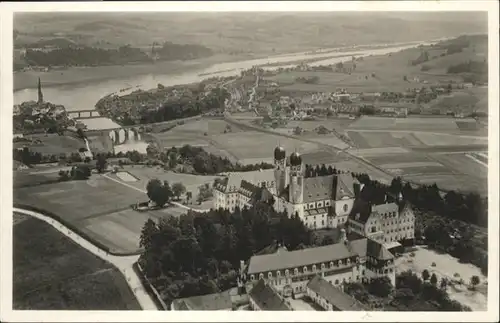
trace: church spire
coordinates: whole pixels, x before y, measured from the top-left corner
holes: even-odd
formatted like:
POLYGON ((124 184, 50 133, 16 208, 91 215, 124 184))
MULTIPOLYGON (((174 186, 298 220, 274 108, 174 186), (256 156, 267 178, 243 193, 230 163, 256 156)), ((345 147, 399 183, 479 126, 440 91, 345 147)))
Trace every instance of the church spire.
POLYGON ((38 79, 38 104, 44 103, 43 102, 43 95, 41 85, 41 81, 39 77, 38 79))

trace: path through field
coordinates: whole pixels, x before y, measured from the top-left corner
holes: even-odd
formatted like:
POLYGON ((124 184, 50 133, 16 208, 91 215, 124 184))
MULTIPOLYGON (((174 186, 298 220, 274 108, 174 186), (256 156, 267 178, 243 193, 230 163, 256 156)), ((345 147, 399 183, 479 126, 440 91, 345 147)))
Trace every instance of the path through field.
POLYGON ((151 296, 147 293, 142 284, 140 279, 132 267, 134 263, 138 260, 139 256, 119 256, 111 255, 105 251, 97 247, 87 240, 82 237, 59 222, 51 218, 36 212, 15 208, 14 207, 14 212, 34 217, 47 223, 85 249, 104 260, 114 265, 122 273, 142 308, 144 310, 158 310, 151 296))

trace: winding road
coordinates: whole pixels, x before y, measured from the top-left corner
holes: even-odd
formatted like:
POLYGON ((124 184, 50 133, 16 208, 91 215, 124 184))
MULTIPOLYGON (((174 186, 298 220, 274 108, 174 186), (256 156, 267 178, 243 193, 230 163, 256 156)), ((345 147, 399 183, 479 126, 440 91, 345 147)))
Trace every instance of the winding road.
POLYGON ((120 270, 138 301, 143 310, 159 310, 151 297, 144 288, 139 277, 133 268, 133 264, 138 260, 139 256, 117 256, 109 254, 107 251, 101 249, 82 237, 77 233, 68 228, 61 223, 49 217, 39 213, 14 207, 14 212, 33 217, 43 221, 47 223, 85 249, 102 259, 112 264, 120 270))

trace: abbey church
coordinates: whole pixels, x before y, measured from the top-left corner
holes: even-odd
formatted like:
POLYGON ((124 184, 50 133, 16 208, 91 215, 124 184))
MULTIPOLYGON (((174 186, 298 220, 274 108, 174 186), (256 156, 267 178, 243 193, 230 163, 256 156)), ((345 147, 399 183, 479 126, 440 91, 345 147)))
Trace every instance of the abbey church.
POLYGON ((231 173, 220 183, 214 187, 215 208, 220 208, 233 210, 237 207, 251 206, 257 198, 262 198, 262 193, 272 196, 275 210, 279 212, 285 211, 290 215, 297 213, 305 225, 311 229, 335 228, 346 223, 353 206, 356 197, 363 186, 349 174, 342 174, 305 178, 305 167, 299 153, 293 152, 289 157, 289 164, 288 166, 286 152, 281 146, 274 149, 274 169, 248 173, 231 173))

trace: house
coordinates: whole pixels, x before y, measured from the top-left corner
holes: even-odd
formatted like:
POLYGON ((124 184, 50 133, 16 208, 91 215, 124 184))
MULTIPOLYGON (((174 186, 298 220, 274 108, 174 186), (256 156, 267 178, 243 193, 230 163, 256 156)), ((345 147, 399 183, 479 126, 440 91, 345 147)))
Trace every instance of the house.
POLYGON ((249 294, 249 298, 250 308, 255 311, 288 311, 292 310, 289 304, 284 298, 279 295, 277 291, 262 279, 260 279, 253 287, 248 294, 249 294))
POLYGON ((407 240, 413 240, 415 236, 415 215, 410 204, 402 201, 402 195, 400 194, 395 202, 381 204, 379 205, 370 205, 361 199, 357 199, 352 209, 348 222, 348 230, 381 243, 389 243, 393 248, 396 244, 392 243, 407 240))
POLYGON ((328 311, 368 311, 368 308, 349 295, 345 293, 339 288, 334 286, 326 280, 317 275, 308 282, 306 289, 306 294, 319 306, 328 311))
POLYGON ((344 229, 339 243, 318 247, 292 251, 288 251, 284 248, 279 248, 274 254, 255 255, 251 257, 248 264, 242 272, 242 281, 248 285, 263 279, 280 294, 286 297, 294 295, 306 294, 307 284, 314 276, 319 275, 335 286, 340 286, 344 283, 366 281, 386 275, 395 286, 395 278, 394 257, 383 244, 369 238, 361 237, 356 240, 349 241, 344 229))
POLYGON ((223 291, 225 292, 211 294, 179 299, 174 300, 171 304, 171 311, 185 311, 190 310, 195 311, 231 311, 233 307, 233 304, 231 300, 231 296, 229 291, 223 291))
POLYGON ((29 169, 29 167, 23 163, 16 160, 13 160, 13 170, 20 170, 29 169))

